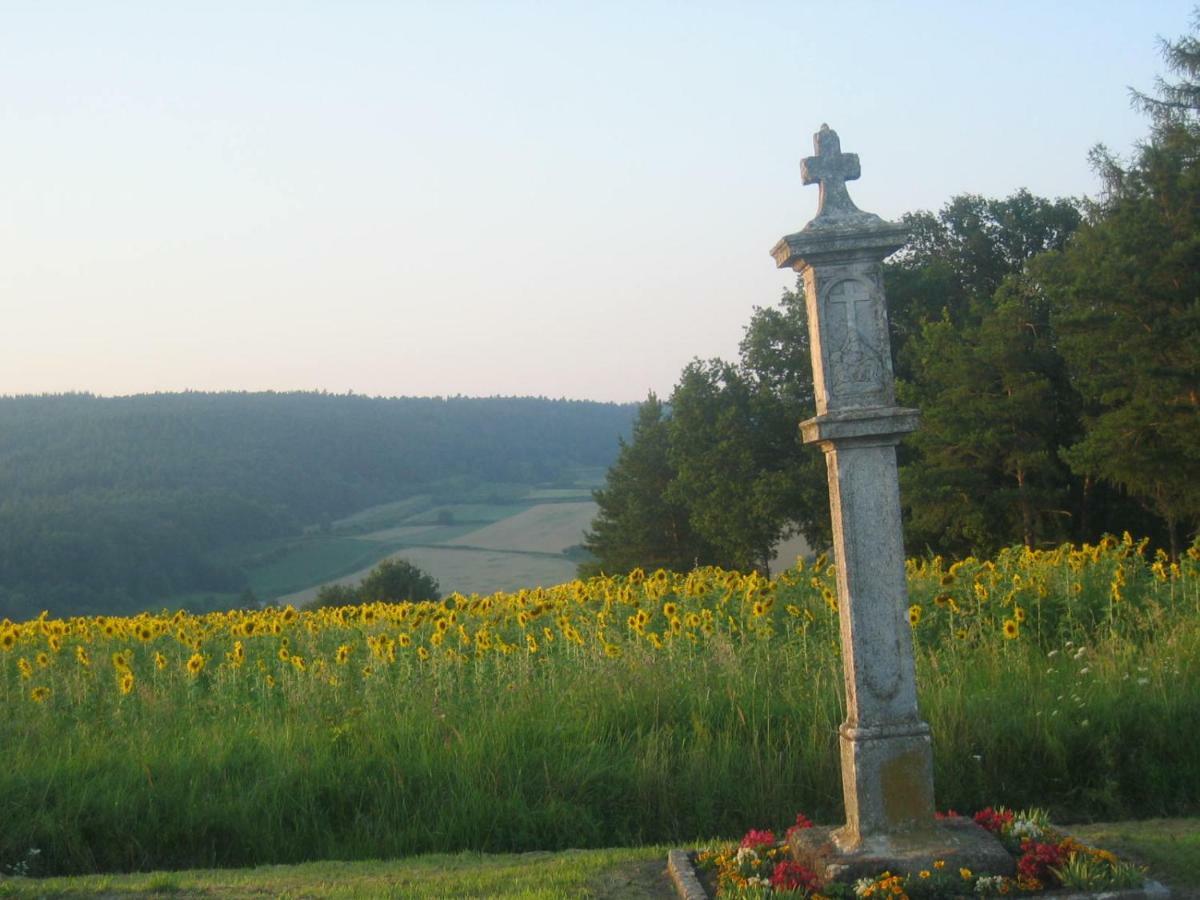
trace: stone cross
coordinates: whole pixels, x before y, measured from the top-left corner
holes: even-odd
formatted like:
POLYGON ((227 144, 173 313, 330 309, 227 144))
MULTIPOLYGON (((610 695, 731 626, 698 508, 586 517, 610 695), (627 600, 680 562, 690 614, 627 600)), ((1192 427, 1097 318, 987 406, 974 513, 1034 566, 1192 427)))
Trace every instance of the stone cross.
POLYGON ((899 439, 917 427, 917 410, 896 407, 881 261, 906 243, 905 229, 855 207, 844 184, 860 176, 858 156, 841 152, 837 134, 824 125, 814 138, 815 154, 801 164, 804 184, 821 184, 819 213, 803 230, 780 240, 771 253, 781 268, 794 268, 804 279, 817 414, 800 425, 804 442, 817 444, 826 456, 848 716, 839 730, 846 825, 825 835, 819 829, 799 831, 792 847, 796 857, 834 877, 929 868, 936 857, 980 871, 1011 872, 1012 860, 996 840, 969 821, 935 822, 930 729, 919 714, 910 627, 896 455, 899 439))
POLYGON ((802 160, 801 167, 803 185, 819 183, 820 191, 817 217, 833 217, 860 212, 850 198, 845 185, 846 181, 859 179, 861 172, 858 154, 843 154, 840 149, 840 141, 836 133, 824 123, 814 139, 816 155, 802 160))

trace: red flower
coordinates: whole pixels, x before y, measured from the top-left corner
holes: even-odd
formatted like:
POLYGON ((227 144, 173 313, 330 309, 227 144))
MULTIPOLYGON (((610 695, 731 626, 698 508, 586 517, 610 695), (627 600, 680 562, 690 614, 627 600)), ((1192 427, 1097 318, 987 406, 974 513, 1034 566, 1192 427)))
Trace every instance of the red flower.
POLYGON ((801 830, 812 828, 814 824, 801 812, 797 812, 795 824, 787 829, 786 836, 790 840, 793 834, 801 830))
POLYGON ((770 830, 758 830, 750 829, 743 838, 740 846, 744 848, 751 848, 757 850, 760 848, 768 848, 775 845, 776 841, 774 833, 770 830))
POLYGON ((1057 844, 1039 843, 1026 838, 1020 843, 1023 854, 1017 863, 1019 875, 1027 879, 1033 879, 1047 885, 1056 885, 1059 881, 1050 869, 1062 867, 1065 861, 1064 854, 1057 844))
POLYGON ((1014 814, 1010 811, 995 811, 991 806, 976 813, 973 820, 991 833, 1000 833, 1004 826, 1012 822, 1014 814))
POLYGON ((818 876, 811 870, 793 861, 780 861, 775 867, 770 879, 771 886, 777 890, 788 891, 800 889, 807 893, 812 893, 821 890, 822 885, 818 876))
POLYGON ((935 819, 939 820, 960 817, 959 813, 953 809, 950 809, 945 812, 935 811, 935 819))

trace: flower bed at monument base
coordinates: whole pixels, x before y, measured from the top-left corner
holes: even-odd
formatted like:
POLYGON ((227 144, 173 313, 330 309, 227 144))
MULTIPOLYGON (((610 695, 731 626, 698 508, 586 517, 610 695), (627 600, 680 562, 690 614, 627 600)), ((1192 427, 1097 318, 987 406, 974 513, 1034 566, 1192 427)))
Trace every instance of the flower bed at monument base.
MULTIPOLYGON (((1042 809, 1019 811, 988 807, 972 816, 976 823, 994 834, 1014 857, 1016 877, 980 874, 938 859, 929 868, 907 873, 883 872, 851 882, 823 881, 817 873, 792 860, 788 844, 795 831, 812 827, 812 823, 801 813, 780 841, 772 830, 749 830, 739 844, 704 849, 696 855, 696 864, 720 898, 756 898, 776 895, 837 900, 883 900, 932 900, 936 898, 979 897, 1042 893, 1064 889, 1074 892, 1118 891, 1141 888, 1147 879, 1144 869, 1119 859, 1108 851, 1086 845, 1051 825, 1042 809)), ((959 815, 952 811, 937 816, 945 819, 959 815)))

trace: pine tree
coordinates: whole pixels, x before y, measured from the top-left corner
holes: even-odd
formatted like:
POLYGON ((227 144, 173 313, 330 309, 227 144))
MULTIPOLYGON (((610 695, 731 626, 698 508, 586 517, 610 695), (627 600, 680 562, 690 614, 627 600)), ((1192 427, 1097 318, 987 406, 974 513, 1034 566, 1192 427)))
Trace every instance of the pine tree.
POLYGON ((585 534, 584 546, 596 559, 580 566, 581 574, 627 572, 636 567, 647 569, 661 568, 685 571, 697 564, 711 562, 711 550, 692 531, 686 506, 673 496, 670 488, 677 474, 670 458, 670 431, 665 409, 653 392, 640 406, 629 443, 622 440, 617 460, 608 471, 605 486, 593 492, 599 510, 590 531, 585 534))

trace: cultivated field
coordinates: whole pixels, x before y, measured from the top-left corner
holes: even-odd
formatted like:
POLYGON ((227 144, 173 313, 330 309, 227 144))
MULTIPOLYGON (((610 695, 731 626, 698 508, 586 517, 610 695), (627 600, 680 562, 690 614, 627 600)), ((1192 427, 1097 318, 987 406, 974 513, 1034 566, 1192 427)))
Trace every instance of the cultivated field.
MULTIPOLYGON (((300 612, 290 607, 192 616, 182 613, 0 624, 0 822, 0 865, 15 865, 35 851, 45 873, 395 857, 430 851, 514 851, 687 842, 793 820, 798 810, 825 822, 841 817, 836 734, 844 714, 832 566, 823 559, 767 578, 713 569, 643 573, 419 604, 384 604, 300 612)), ((1200 807, 1200 544, 1175 564, 1130 539, 1107 539, 1103 544, 1043 552, 1008 549, 993 560, 912 561, 907 628, 916 652, 922 709, 933 730, 939 806, 969 811, 989 805, 1046 806, 1059 822, 1186 814, 1200 807)))

